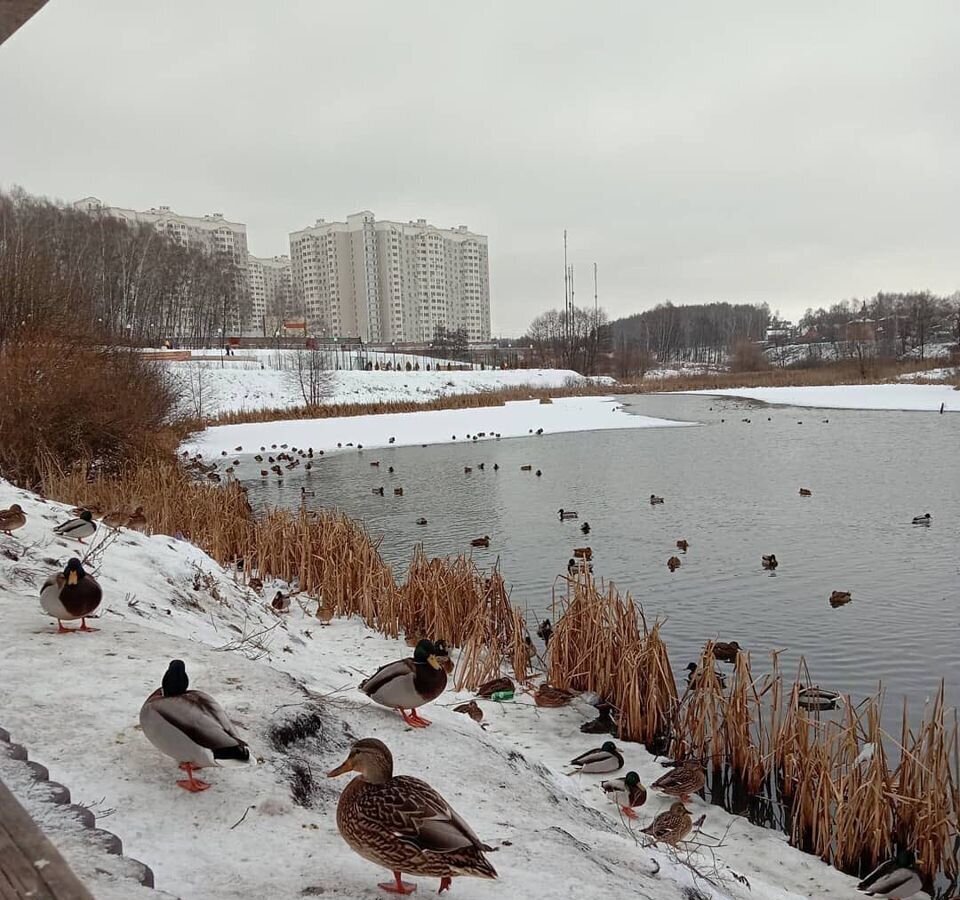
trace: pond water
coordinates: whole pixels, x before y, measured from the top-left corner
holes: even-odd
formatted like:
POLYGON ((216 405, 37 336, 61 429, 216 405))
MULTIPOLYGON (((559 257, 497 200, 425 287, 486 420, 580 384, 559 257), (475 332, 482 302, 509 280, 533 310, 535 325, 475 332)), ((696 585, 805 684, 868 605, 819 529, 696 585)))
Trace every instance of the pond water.
MULTIPOLYGON (((896 723, 902 696, 909 696, 914 716, 945 677, 951 706, 960 699, 960 553, 960 416, 923 413, 818 410, 768 406, 727 397, 626 396, 630 412, 703 423, 699 428, 658 428, 565 434, 491 442, 349 452, 325 457, 311 473, 285 477, 282 485, 256 477, 247 481, 254 504, 299 506, 304 483, 317 494, 308 505, 339 508, 365 522, 373 538, 382 538, 381 552, 401 576, 417 542, 432 556, 471 552, 482 567, 499 561, 513 598, 533 623, 549 613, 553 583, 577 545, 593 547, 595 573, 634 595, 649 619, 666 618, 664 633, 678 677, 708 639, 735 640, 753 653, 755 673, 763 672, 770 650, 784 650, 782 666, 789 675, 802 653, 817 684, 861 697, 885 685, 889 723, 896 723), (832 590, 851 591, 854 601, 835 610, 827 603, 832 590), (761 568, 761 555, 774 553, 780 565, 773 573, 761 568), (910 525, 913 515, 932 513, 931 527, 910 525), (490 549, 470 548, 471 538, 490 535, 490 549), (578 511, 577 521, 559 521, 559 508, 578 511), (672 575, 665 562, 676 553, 682 566, 672 575), (689 552, 677 554, 675 542, 688 540, 689 552), (650 506, 651 492, 665 497, 663 505, 650 506), (797 494, 801 485, 813 491, 808 499, 797 494), (592 528, 586 538, 579 530, 585 520, 592 528), (370 493, 382 484, 385 497, 370 493), (520 471, 524 464, 543 473, 520 471)), ((254 474, 249 459, 237 474, 254 474)))

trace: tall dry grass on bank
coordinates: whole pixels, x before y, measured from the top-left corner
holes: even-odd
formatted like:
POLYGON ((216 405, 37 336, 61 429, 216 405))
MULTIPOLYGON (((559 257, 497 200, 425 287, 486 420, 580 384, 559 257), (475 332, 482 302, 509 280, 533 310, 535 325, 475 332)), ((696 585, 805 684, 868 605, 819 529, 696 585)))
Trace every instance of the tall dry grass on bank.
POLYGON ((757 680, 752 673, 749 654, 739 653, 727 690, 721 685, 710 642, 699 660, 696 683, 681 699, 673 728, 671 756, 702 759, 713 776, 711 798, 734 812, 781 809, 784 815, 768 817, 771 822, 782 820, 793 845, 850 874, 862 875, 893 854, 897 846, 915 849, 924 876, 930 879, 940 873, 953 880, 960 872, 954 844, 960 819, 958 727, 955 710, 949 718, 941 687, 934 701, 926 706, 919 728, 911 731, 906 705, 899 737, 883 731, 880 694, 856 706, 847 697, 836 713, 806 711, 799 702, 801 688, 810 684, 804 663, 787 691, 774 654, 772 672, 757 680))
POLYGON ((662 748, 670 732, 677 701, 677 690, 666 647, 660 635, 660 623, 649 627, 640 608, 628 594, 621 595, 612 583, 605 589, 585 573, 575 578, 562 580, 560 591, 555 589, 552 610, 554 629, 549 648, 548 679, 553 686, 578 691, 592 691, 619 710, 619 734, 623 739, 639 741, 651 748, 662 748))

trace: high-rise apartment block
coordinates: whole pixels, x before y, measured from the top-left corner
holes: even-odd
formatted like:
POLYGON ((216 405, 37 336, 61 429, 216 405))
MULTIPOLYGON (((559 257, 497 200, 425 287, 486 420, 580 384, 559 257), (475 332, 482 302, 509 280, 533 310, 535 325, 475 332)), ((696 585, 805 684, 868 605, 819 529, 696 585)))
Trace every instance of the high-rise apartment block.
POLYGON ((439 229, 422 219, 405 223, 376 220, 372 212, 364 211, 348 216, 346 222, 317 221, 315 225, 290 234, 293 293, 297 304, 305 311, 310 331, 321 337, 359 337, 368 342, 431 341, 439 328, 451 330, 463 329, 471 342, 490 338, 489 274, 487 237, 469 231, 466 226, 439 229))
POLYGON ((284 329, 286 323, 292 320, 303 321, 303 309, 297 309, 293 301, 291 261, 288 256, 277 256, 270 258, 261 258, 249 255, 249 280, 252 315, 252 331, 271 336, 284 329))
POLYGON ((105 205, 98 198, 88 197, 74 203, 74 207, 90 214, 107 215, 130 223, 151 225, 159 232, 183 246, 197 249, 231 262, 236 268, 236 290, 226 323, 228 330, 234 332, 248 330, 252 327, 248 278, 248 257, 246 225, 226 220, 221 213, 198 216, 182 215, 173 211, 166 205, 142 211, 105 205))

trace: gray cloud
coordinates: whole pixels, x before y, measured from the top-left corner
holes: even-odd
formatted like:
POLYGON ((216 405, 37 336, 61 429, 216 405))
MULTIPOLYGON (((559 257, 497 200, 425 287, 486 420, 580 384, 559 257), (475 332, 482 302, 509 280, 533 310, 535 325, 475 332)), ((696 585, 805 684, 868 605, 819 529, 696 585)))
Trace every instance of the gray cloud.
POLYGON ((592 262, 599 262, 601 302, 616 316, 663 301, 765 300, 788 315, 841 298, 914 287, 946 292, 956 289, 959 72, 960 9, 953 3, 621 3, 489 2, 473 5, 172 0, 160 6, 111 0, 54 0, 0 49, 0 182, 71 200, 91 193, 117 205, 145 207, 163 203, 190 214, 217 211, 248 223, 251 250, 261 255, 286 252, 288 231, 369 207, 382 217, 467 225, 490 235, 494 332, 518 333, 541 308, 562 303, 562 229, 568 228, 580 299, 592 296, 592 262))

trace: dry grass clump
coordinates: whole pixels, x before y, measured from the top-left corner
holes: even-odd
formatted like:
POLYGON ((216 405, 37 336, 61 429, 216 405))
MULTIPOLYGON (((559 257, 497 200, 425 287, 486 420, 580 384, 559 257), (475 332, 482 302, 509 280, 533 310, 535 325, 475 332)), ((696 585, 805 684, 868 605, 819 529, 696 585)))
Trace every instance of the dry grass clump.
POLYGON ((512 604, 502 577, 496 567, 485 577, 471 558, 463 557, 429 559, 417 546, 405 581, 380 614, 397 631, 401 630, 409 636, 443 638, 452 645, 464 648, 456 677, 457 689, 472 689, 500 674, 504 662, 509 662, 517 681, 527 681, 529 661, 524 640, 527 630, 521 613, 512 604))
POLYGON ((775 654, 773 672, 758 683, 751 674, 749 654, 739 653, 728 689, 722 688, 710 642, 701 656, 694 685, 682 698, 674 724, 671 756, 701 758, 714 770, 715 797, 732 809, 745 798, 754 805, 781 806, 792 844, 851 874, 862 875, 890 856, 897 846, 915 850, 922 873, 930 880, 939 873, 955 879, 960 865, 953 847, 960 823, 960 758, 956 712, 949 722, 942 685, 915 732, 904 707, 902 732, 897 739, 883 731, 880 695, 855 706, 847 699, 837 714, 808 712, 798 705, 799 689, 809 685, 809 674, 802 660, 795 684, 785 693, 775 654))
POLYGON ((98 469, 115 474, 133 460, 160 447, 170 451, 177 441, 167 428, 176 400, 174 389, 156 368, 130 349, 101 346, 58 334, 8 342, 0 346, 0 474, 24 486, 36 486, 41 479, 40 462, 48 457, 56 459, 67 470, 87 459, 97 461, 98 469))
POLYGON ((48 454, 38 462, 41 489, 45 495, 79 506, 97 507, 105 513, 114 510, 129 510, 143 506, 148 532, 181 536, 198 545, 220 562, 226 563, 243 557, 248 548, 253 516, 245 491, 235 482, 216 487, 190 478, 171 456, 155 456, 136 465, 128 464, 112 477, 84 462, 69 470, 64 469, 48 454))
POLYGON ((652 747, 661 745, 669 732, 677 703, 677 691, 666 648, 660 635, 660 623, 649 628, 641 610, 628 594, 622 596, 612 583, 605 591, 588 574, 574 579, 565 579, 566 591, 560 598, 555 591, 553 607, 554 630, 550 643, 548 679, 553 686, 578 691, 592 691, 619 710, 619 734, 622 739, 640 741, 652 747))

